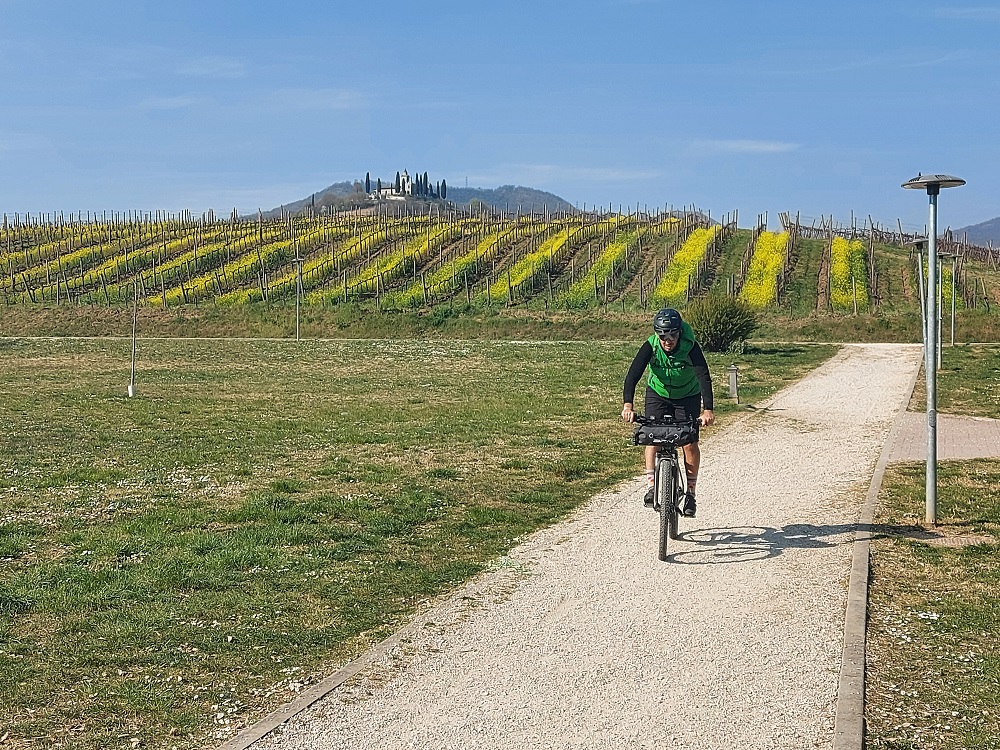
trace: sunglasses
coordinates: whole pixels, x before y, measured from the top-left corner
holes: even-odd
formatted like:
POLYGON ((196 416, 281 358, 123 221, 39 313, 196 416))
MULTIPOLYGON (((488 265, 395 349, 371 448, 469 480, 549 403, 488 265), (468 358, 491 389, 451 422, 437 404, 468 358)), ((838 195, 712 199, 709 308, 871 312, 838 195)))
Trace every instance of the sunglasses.
POLYGON ((672 341, 678 339, 680 335, 680 331, 669 331, 661 334, 657 334, 659 339, 662 341, 666 341, 668 340, 672 341))

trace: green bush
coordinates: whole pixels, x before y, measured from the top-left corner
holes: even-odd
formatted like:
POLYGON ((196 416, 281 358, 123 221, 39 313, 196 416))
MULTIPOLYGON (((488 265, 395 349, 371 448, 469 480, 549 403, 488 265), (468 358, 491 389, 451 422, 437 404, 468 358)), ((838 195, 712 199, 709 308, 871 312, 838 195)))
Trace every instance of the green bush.
POLYGON ((757 315, 746 301, 723 295, 710 295, 695 299, 686 308, 685 317, 692 327, 697 339, 705 350, 713 352, 723 352, 740 345, 754 332, 758 325, 757 315))

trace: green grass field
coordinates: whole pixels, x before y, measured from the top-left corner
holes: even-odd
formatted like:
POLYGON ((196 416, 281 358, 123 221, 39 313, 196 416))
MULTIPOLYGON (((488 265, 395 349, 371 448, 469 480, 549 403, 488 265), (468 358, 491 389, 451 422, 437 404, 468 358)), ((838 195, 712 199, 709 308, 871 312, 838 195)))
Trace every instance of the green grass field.
MULTIPOLYGON (((957 546, 932 545, 920 540, 925 494, 925 463, 890 465, 883 482, 877 519, 883 535, 872 544, 872 581, 869 608, 867 719, 869 747, 875 750, 915 750, 920 747, 947 750, 997 750, 1000 746, 1000 527, 1000 459, 968 461, 940 461, 938 468, 938 532, 957 546)), ((1000 419, 1000 346, 965 346, 945 349, 938 380, 939 412, 1000 419)), ((925 408, 923 383, 919 383, 910 408, 920 411, 925 408)))
MULTIPOLYGON (((621 380, 639 342, 379 340, 338 341, 142 340, 135 399, 127 399, 130 346, 124 339, 5 339, 0 341, 0 691, 0 744, 13 748, 188 748, 209 746, 395 630, 423 601, 447 591, 489 565, 526 534, 563 516, 596 492, 638 473, 640 458, 619 418, 621 380)), ((834 346, 784 346, 740 355, 743 404, 757 402, 832 354, 834 346)), ((728 358, 712 357, 722 424, 741 410, 724 398, 728 358)))

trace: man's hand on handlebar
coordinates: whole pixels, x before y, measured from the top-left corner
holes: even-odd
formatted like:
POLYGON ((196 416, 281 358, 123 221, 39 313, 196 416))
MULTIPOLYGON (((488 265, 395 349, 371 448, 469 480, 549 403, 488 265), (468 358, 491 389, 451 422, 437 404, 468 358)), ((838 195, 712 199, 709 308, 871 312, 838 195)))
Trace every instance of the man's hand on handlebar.
POLYGON ((635 421, 635 413, 632 404, 627 403, 623 405, 623 407, 621 414, 621 418, 624 422, 629 423, 635 421))

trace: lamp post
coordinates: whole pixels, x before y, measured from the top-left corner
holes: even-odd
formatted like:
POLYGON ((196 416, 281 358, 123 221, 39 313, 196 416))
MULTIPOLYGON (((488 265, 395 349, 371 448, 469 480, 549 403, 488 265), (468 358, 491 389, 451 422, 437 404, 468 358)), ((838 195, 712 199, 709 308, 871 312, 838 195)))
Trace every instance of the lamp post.
MULTIPOLYGON (((943 292, 945 283, 943 273, 946 261, 950 260, 951 264, 950 303, 950 345, 955 346, 955 322, 956 302, 955 298, 956 288, 956 276, 958 255, 954 253, 939 253, 940 265, 939 269, 940 273, 939 277, 942 291, 939 300, 943 297, 943 292)), ((938 346, 938 368, 940 369, 942 365, 941 351, 943 346, 943 320, 945 313, 942 300, 939 313, 941 322, 938 346)))
POLYGON ((918 172, 918 176, 902 184, 903 189, 924 189, 929 197, 929 211, 927 267, 928 273, 926 300, 924 366, 926 389, 927 430, 927 452, 925 506, 925 521, 929 524, 936 524, 937 508, 937 450, 936 389, 938 318, 937 269, 938 265, 937 244, 937 208, 938 196, 942 188, 958 187, 965 184, 964 180, 953 176, 938 174, 924 176, 918 172))
POLYGON ((925 357, 926 355, 927 337, 927 318, 928 306, 926 302, 926 291, 924 273, 923 254, 928 242, 927 238, 923 237, 917 237, 908 243, 913 246, 917 253, 918 288, 921 312, 922 332, 922 344, 924 348, 925 357))

